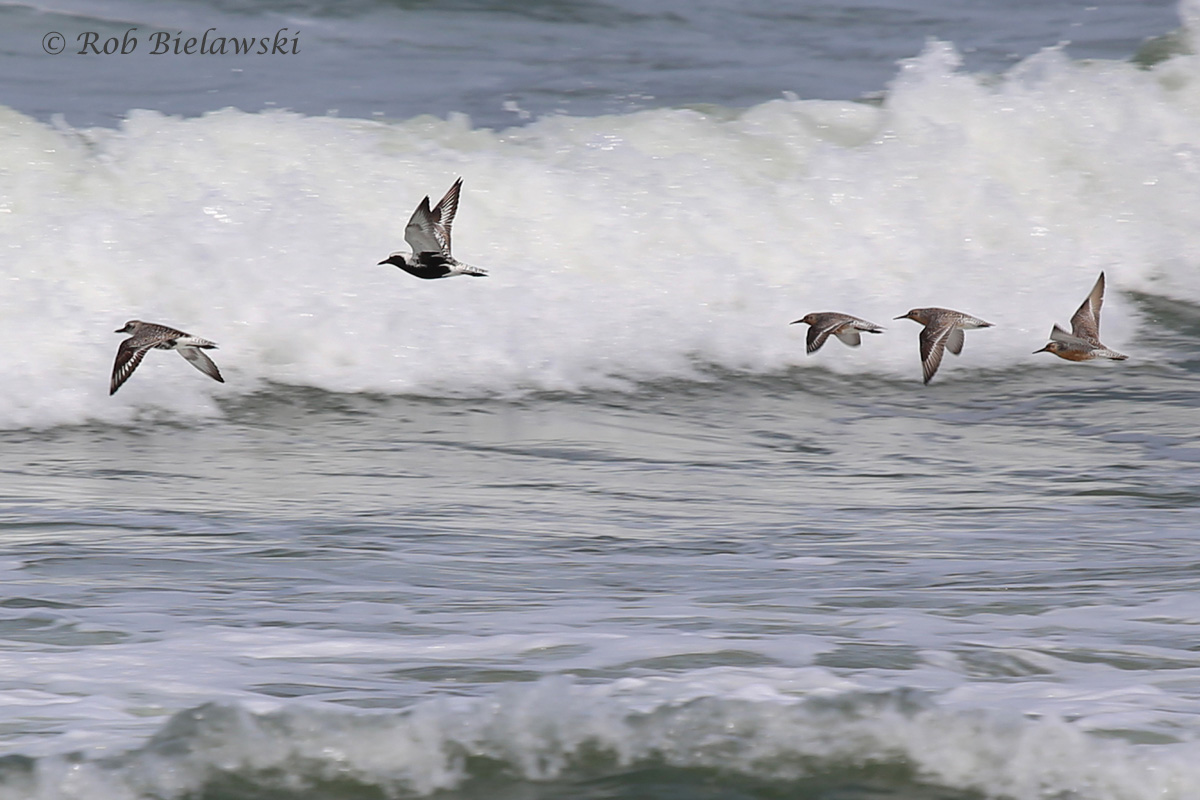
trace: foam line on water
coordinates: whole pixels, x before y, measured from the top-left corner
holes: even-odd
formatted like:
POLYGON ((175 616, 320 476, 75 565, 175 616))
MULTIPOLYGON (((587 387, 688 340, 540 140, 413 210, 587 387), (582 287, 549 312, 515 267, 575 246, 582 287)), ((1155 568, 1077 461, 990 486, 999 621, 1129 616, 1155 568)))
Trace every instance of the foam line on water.
POLYGON ((462 786, 476 773, 520 781, 548 782, 598 770, 612 774, 650 764, 669 769, 702 769, 790 786, 801 777, 870 765, 904 771, 927 784, 996 797, 1029 798, 1076 795, 1092 798, 1186 800, 1200 777, 1187 745, 1150 747, 1094 736, 1061 719, 1029 720, 1015 714, 957 711, 942 707, 927 695, 901 690, 877 693, 823 687, 810 675, 809 697, 782 694, 768 685, 724 687, 725 693, 647 704, 642 681, 583 687, 561 677, 509 688, 489 698, 447 698, 422 702, 405 712, 355 713, 299 706, 270 711, 229 704, 207 704, 178 713, 140 749, 95 760, 53 757, 6 765, 0 784, 0 800, 17 797, 119 799, 147 796, 170 798, 192 796, 228 779, 264 790, 310 791, 324 787, 360 787, 389 796, 421 796, 462 786))
POLYGON ((1200 210, 1200 60, 1183 54, 1148 69, 1122 62, 1073 62, 1057 50, 1040 53, 995 81, 962 72, 953 46, 933 41, 921 56, 902 65, 881 106, 784 98, 743 111, 665 109, 602 117, 549 117, 507 132, 475 128, 463 117, 382 122, 228 110, 189 120, 133 110, 118 130, 45 125, 7 109, 0 116, 6 146, 0 158, 0 241, 4 242, 5 285, 0 297, 1 426, 40 426, 96 420, 127 422, 143 415, 195 418, 220 414, 214 398, 258 391, 269 381, 335 391, 481 396, 626 387, 635 381, 694 376, 704 366, 763 373, 801 366, 919 379, 915 324, 891 319, 918 305, 955 307, 997 324, 968 334, 965 354, 945 362, 937 381, 968 379, 978 369, 1062 367, 1049 355, 1032 356, 1055 322, 1065 325, 1101 270, 1109 276, 1102 331, 1107 345, 1144 360, 1171 357, 1133 347, 1143 323, 1126 293, 1136 290, 1200 304, 1200 231, 1193 223, 1200 210), (400 246, 404 222, 424 194, 436 200, 459 174, 466 178, 455 231, 455 253, 492 276, 425 282, 376 263, 400 246), (116 397, 105 396, 119 327, 132 318, 163 322, 218 342, 212 355, 229 384, 207 381, 172 353, 154 352, 116 397), (817 309, 860 315, 889 329, 852 351, 834 339, 816 356, 804 356, 804 326, 787 323, 817 309))

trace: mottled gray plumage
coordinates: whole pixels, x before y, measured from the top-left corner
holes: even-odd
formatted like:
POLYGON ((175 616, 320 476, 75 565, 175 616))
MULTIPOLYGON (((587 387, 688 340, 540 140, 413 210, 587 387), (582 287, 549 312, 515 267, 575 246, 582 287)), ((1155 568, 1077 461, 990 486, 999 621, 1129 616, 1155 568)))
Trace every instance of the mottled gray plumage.
POLYGON ((924 383, 928 384, 939 368, 945 349, 956 355, 960 354, 965 343, 964 329, 991 327, 991 323, 958 311, 936 307, 913 309, 896 319, 912 319, 924 326, 919 338, 924 383))
POLYGON ((197 369, 217 381, 225 382, 214 362, 203 353, 201 349, 217 349, 215 343, 167 326, 135 320, 131 320, 115 333, 130 333, 130 338, 121 342, 117 351, 110 383, 110 395, 114 394, 133 373, 150 349, 175 350, 197 369))
POLYGON ((813 312, 789 324, 805 323, 810 326, 807 335, 806 353, 811 354, 820 349, 830 335, 835 336, 848 346, 856 347, 861 344, 860 332, 880 333, 884 330, 875 324, 854 316, 837 312, 813 312))

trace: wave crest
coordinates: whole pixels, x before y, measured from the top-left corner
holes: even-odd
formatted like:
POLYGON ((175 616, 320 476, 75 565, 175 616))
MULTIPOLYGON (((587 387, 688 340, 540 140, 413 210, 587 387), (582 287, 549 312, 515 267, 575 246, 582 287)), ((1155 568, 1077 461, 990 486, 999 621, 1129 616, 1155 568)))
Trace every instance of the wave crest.
POLYGON ((938 380, 1029 363, 1053 322, 1065 323, 1101 269, 1108 272, 1104 341, 1127 353, 1141 324, 1130 291, 1200 304, 1200 206, 1197 57, 1181 53, 1146 70, 1126 62, 1072 62, 1055 49, 1032 57, 999 79, 962 73, 953 47, 933 41, 922 56, 903 65, 882 105, 784 99, 744 111, 667 109, 593 118, 549 117, 511 131, 478 130, 463 117, 385 123, 228 110, 190 119, 133 111, 118 131, 43 125, 9 110, 0 115, 6 180, 0 191, 0 236, 6 244, 6 287, 0 299, 0 332, 10 345, 0 353, 0 427, 42 426, 98 419, 117 423, 153 411, 193 417, 219 414, 214 398, 258 391, 269 381, 341 392, 475 396, 619 388, 636 381, 695 377, 704 366, 762 374, 799 366, 916 376, 916 328, 899 322, 855 351, 832 344, 811 359, 804 355, 803 331, 787 324, 810 310, 842 310, 880 323, 923 304, 959 308, 998 324, 995 330, 968 337, 967 354, 938 380), (402 244, 403 224, 421 196, 439 196, 459 174, 466 177, 454 236, 457 256, 491 270, 489 279, 423 282, 376 263, 402 244), (163 322, 214 340, 228 386, 207 385, 181 363, 152 354, 119 396, 105 397, 116 340, 109 332, 130 317, 163 322))

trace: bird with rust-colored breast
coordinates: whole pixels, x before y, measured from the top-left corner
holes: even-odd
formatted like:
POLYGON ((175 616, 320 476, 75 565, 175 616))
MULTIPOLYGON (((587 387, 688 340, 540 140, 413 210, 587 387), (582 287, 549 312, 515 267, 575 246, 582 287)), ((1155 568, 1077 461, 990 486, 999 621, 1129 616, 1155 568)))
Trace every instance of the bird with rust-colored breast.
POLYGON ((1077 362, 1104 358, 1112 360, 1125 360, 1129 357, 1110 349, 1101 342, 1099 337, 1100 315, 1105 288, 1105 274, 1101 272, 1091 291, 1071 319, 1071 332, 1068 333, 1056 324, 1052 327, 1049 344, 1033 353, 1049 352, 1063 359, 1077 362))

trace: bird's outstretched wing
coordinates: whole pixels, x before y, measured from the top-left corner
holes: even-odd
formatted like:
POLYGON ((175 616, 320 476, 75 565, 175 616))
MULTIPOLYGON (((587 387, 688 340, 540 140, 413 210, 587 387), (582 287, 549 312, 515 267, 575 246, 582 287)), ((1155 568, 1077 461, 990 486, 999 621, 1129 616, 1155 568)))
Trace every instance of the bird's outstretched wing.
POLYGON ((137 368, 148 350, 152 348, 154 344, 142 344, 131 338, 122 341, 118 348, 110 382, 110 395, 114 394, 129 378, 137 368))
POLYGON ((442 252, 448 256, 451 254, 451 227, 457 211, 462 182, 463 178, 459 177, 433 209, 431 215, 434 233, 442 247, 442 252))
POLYGON ((414 211, 405 229, 404 238, 410 247, 414 255, 427 252, 442 253, 441 245, 435 234, 432 219, 432 213, 429 206, 429 199, 427 195, 414 211))
POLYGON ((405 229, 404 238, 411 248, 413 253, 434 252, 451 257, 451 228, 457 209, 462 181, 460 177, 450 188, 436 206, 431 209, 428 195, 424 198, 414 211, 405 229))
POLYGON ((1099 344, 1100 313, 1105 289, 1105 274, 1101 272, 1090 293, 1071 319, 1072 330, 1070 335, 1095 344, 1099 344))
POLYGON ((197 369, 217 381, 223 383, 225 382, 214 362, 197 347, 181 346, 176 349, 185 359, 197 369))
MULTIPOLYGON (((920 352, 922 363, 924 383, 928 383, 939 369, 947 342, 951 338, 952 332, 958 330, 951 325, 937 326, 930 325, 923 328, 919 337, 920 352)), ((961 342, 958 348, 961 352, 961 342)))

